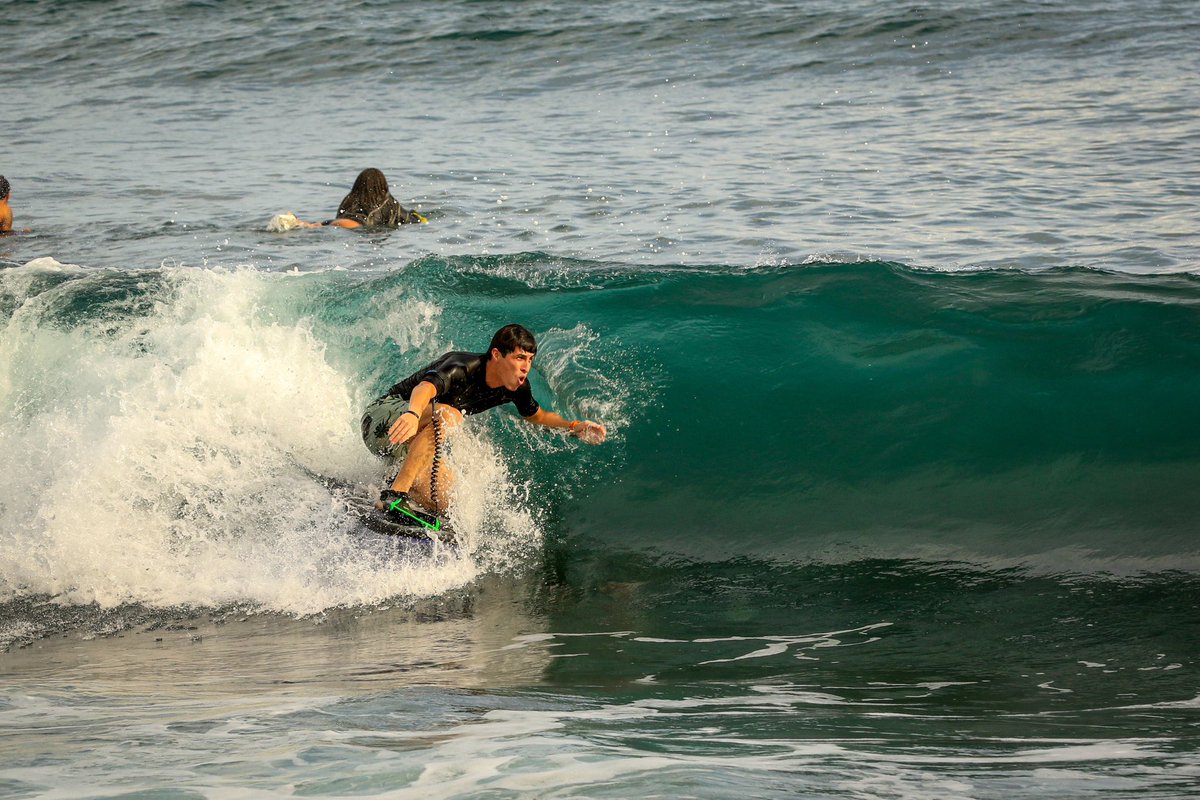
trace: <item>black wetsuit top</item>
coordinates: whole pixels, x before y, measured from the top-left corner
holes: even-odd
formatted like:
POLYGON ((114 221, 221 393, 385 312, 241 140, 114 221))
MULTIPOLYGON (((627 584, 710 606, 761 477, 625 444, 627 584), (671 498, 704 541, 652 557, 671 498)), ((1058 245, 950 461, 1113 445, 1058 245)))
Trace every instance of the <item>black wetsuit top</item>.
POLYGON ((428 381, 437 388, 436 401, 452 406, 466 415, 474 414, 513 401, 522 417, 528 417, 538 412, 540 408, 529 387, 527 380, 513 392, 505 387, 492 388, 486 385, 486 365, 490 355, 464 352, 451 352, 442 356, 426 367, 391 387, 385 396, 399 396, 405 400, 409 399, 414 388, 423 381, 428 381))
POLYGON ((354 221, 365 227, 378 227, 395 228, 403 224, 413 224, 422 222, 423 218, 415 212, 405 210, 399 204, 389 193, 384 202, 369 211, 357 206, 352 208, 339 208, 337 215, 334 220, 327 220, 321 224, 327 226, 339 219, 344 219, 354 221))

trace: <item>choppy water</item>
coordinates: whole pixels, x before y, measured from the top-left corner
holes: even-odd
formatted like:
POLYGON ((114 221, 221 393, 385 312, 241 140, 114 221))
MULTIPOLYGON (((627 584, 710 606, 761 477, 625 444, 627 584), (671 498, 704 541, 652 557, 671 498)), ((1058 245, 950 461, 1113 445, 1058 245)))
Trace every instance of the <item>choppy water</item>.
POLYGON ((0 796, 22 797, 1147 797, 1190 798, 1197 783, 1200 418, 1200 285, 1197 281, 1197 20, 1189 3, 1007 2, 992 5, 435 3, 412 9, 360 1, 339 11, 257 3, 31 3, 12 6, 1 103, 16 224, 34 233, 0 240, 0 796), (355 429, 364 402, 444 349, 480 347, 507 321, 525 322, 541 340, 533 389, 547 406, 607 423, 611 442, 598 449, 523 429, 504 411, 476 418, 451 446, 464 551, 427 557, 363 542, 313 473, 369 484, 380 478, 355 429), (277 211, 323 220, 363 166, 383 168, 403 205, 418 207, 431 224, 387 233, 265 230, 277 211))

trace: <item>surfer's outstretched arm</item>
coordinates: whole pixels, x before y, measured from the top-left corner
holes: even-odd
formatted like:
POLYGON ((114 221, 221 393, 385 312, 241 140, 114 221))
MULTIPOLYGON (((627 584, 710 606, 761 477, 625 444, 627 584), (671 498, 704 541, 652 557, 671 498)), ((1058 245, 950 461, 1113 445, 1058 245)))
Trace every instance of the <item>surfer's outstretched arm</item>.
POLYGON ((538 411, 524 419, 529 422, 547 427, 568 429, 568 433, 577 437, 589 444, 599 444, 605 441, 607 433, 605 426, 599 423, 589 420, 568 420, 556 413, 539 408, 538 411))

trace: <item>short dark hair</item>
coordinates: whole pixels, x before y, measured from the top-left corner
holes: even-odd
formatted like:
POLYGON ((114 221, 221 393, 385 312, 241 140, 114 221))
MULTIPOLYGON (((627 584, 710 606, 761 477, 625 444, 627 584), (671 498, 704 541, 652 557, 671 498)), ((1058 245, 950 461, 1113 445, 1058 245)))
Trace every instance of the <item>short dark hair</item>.
POLYGON ((537 346, 534 336, 530 331, 518 324, 509 324, 499 329, 492 338, 489 350, 496 349, 500 351, 501 356, 507 356, 519 348, 531 354, 536 354, 537 346))
POLYGON ((8 198, 11 190, 10 184, 4 176, 0 175, 0 199, 8 198))

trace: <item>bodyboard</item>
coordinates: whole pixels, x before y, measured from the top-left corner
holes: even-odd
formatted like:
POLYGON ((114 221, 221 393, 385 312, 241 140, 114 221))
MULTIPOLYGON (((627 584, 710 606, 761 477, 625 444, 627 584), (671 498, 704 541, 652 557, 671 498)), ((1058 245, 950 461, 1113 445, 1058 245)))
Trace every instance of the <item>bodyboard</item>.
POLYGON ((409 539, 431 543, 456 544, 455 533, 444 518, 418 510, 388 514, 375 508, 375 499, 368 497, 366 488, 336 479, 314 475, 330 492, 332 496, 365 531, 386 536, 405 537, 409 539))
POLYGON ((392 536, 403 536, 447 543, 454 543, 454 533, 444 519, 421 511, 405 512, 398 514, 389 514, 375 508, 374 501, 367 499, 359 489, 345 494, 338 498, 346 508, 347 512, 356 518, 366 528, 376 533, 392 536))

